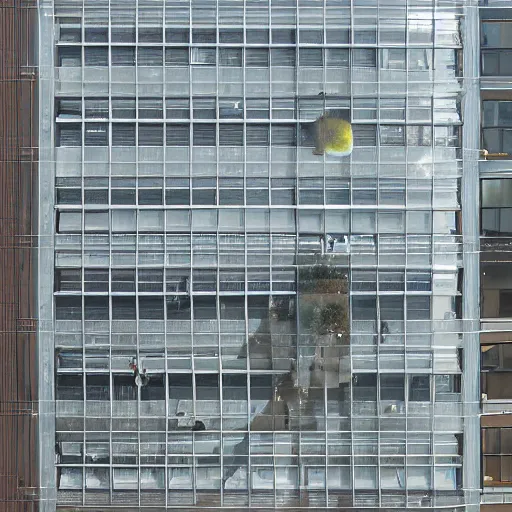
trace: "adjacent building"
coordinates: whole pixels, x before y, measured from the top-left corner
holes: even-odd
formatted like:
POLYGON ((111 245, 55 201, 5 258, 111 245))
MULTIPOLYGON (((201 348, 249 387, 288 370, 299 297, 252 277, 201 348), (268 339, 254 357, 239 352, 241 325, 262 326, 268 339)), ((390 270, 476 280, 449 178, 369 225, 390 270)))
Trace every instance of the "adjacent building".
POLYGON ((480 257, 481 279, 481 372, 482 413, 481 420, 482 442, 482 511, 499 512, 510 510, 512 506, 512 475, 511 471, 512 451, 510 436, 512 429, 511 387, 510 339, 511 322, 509 282, 511 269, 511 248, 510 209, 512 198, 510 187, 510 163, 512 148, 509 138, 511 122, 509 111, 512 101, 510 59, 512 44, 512 11, 508 2, 488 1, 480 9, 482 147, 485 151, 479 164, 481 184, 481 252, 480 257))

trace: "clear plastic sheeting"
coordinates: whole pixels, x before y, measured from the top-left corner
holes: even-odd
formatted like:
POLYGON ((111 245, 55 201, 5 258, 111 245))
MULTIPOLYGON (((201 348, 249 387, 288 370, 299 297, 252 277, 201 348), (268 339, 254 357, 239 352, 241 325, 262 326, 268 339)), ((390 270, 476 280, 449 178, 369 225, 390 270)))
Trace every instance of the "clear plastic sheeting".
MULTIPOLYGON (((464 257, 470 248, 462 233, 464 209, 462 171, 468 153, 463 150, 462 98, 466 92, 461 29, 469 2, 308 0, 127 1, 54 0, 52 76, 47 81, 55 116, 41 138, 52 151, 47 179, 55 194, 44 199, 55 213, 50 244, 53 290, 47 297, 55 369, 57 504, 69 506, 208 507, 461 509, 475 505, 474 491, 463 488, 464 472, 475 469, 462 464, 465 424, 463 338, 470 326, 463 309, 464 257), (352 127, 343 158, 333 155, 332 141, 314 141, 314 122, 328 112, 352 127), (135 386, 135 377, 146 371, 146 386, 135 386)), ((486 205, 485 229, 506 229, 506 204, 486 205)), ((491 269, 486 277, 492 295, 496 286, 491 269)))

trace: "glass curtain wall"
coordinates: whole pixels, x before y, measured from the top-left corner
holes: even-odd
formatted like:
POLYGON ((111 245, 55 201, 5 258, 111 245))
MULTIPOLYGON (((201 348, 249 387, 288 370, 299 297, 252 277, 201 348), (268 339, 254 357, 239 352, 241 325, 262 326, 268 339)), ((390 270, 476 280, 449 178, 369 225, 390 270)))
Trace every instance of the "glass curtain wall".
POLYGON ((460 184, 462 164, 460 99, 462 75, 460 9, 455 3, 326 0, 235 1, 55 0, 54 124, 55 170, 55 285, 56 445, 58 503, 65 505, 191 507, 442 507, 448 510, 464 503, 462 490, 461 334, 462 254, 460 184), (313 122, 328 111, 351 121, 355 149, 346 157, 314 154, 313 122))

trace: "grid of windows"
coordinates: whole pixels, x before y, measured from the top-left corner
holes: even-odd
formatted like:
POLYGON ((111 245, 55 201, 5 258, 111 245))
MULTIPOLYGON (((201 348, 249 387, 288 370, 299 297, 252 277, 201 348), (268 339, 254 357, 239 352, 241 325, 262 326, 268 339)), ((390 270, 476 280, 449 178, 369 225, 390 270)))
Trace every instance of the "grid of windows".
POLYGON ((461 175, 461 48, 458 13, 413 1, 406 7, 369 5, 360 12, 342 1, 216 2, 83 2, 55 1, 55 230, 54 309, 56 384, 56 433, 58 504, 108 507, 127 503, 160 507, 228 506, 337 507, 450 507, 463 503, 461 447, 462 416, 460 179, 461 175), (313 156, 315 120, 328 110, 352 121, 355 148, 345 159, 313 156), (135 377, 133 363, 145 374, 135 377))

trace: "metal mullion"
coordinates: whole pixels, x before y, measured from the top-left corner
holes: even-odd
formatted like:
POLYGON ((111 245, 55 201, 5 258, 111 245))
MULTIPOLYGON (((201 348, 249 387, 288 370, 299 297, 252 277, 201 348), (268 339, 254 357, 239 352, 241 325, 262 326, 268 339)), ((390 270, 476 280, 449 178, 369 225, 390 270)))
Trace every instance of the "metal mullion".
MULTIPOLYGON (((299 91, 299 79, 300 75, 299 70, 300 62, 299 57, 299 29, 300 23, 299 0, 295 0, 295 7, 296 11, 295 68, 294 116, 296 144, 295 151, 295 185, 294 189, 295 201, 294 214, 295 222, 295 254, 298 255, 299 225, 300 212, 299 199, 299 163, 300 141, 300 132, 299 91)), ((295 364, 295 370, 298 377, 299 371, 299 356, 300 346, 299 339, 300 327, 298 309, 296 306, 296 330, 295 347, 296 351, 295 364)), ((274 275, 273 271, 274 267, 273 254, 273 234, 270 241, 271 245, 270 278, 272 293, 274 290, 274 275)), ((300 266, 298 266, 295 273, 296 295, 296 304, 298 305, 299 294, 298 277, 300 270, 300 266)), ((274 468, 274 492, 275 506, 277 506, 277 468, 274 468)), ((300 486, 301 476, 299 471, 297 475, 299 481, 297 482, 300 494, 300 486)), ((299 406, 299 418, 302 419, 301 410, 299 406)), ((272 114, 272 99, 271 97, 270 108, 272 114)), ((297 468, 301 468, 301 463, 298 462, 297 468)), ((301 459, 299 450, 299 461, 301 459)), ((269 196, 271 199, 271 189, 269 196)), ((301 443, 299 438, 299 447, 301 443)), ((275 450, 275 441, 274 443, 274 452, 275 450)), ((290 419, 288 416, 288 424, 290 419)), ((272 37, 272 30, 270 34, 272 37)))
MULTIPOLYGON (((136 31, 135 56, 135 120, 135 153, 136 185, 135 183, 136 197, 135 201, 136 225, 135 278, 135 296, 136 318, 136 364, 140 370, 140 347, 139 332, 140 324, 139 297, 139 281, 138 277, 139 263, 139 213, 137 205, 138 201, 139 152, 139 137, 138 122, 139 100, 139 84, 138 61, 139 18, 139 0, 135 0, 136 6, 136 12, 135 27, 136 31)), ((137 424, 138 428, 137 435, 137 477, 138 505, 141 506, 141 456, 140 435, 141 431, 140 424, 140 402, 141 388, 137 385, 137 424)))
MULTIPOLYGON (((192 5, 188 10, 189 20, 188 22, 189 36, 187 47, 189 54, 189 63, 188 67, 189 77, 189 89, 188 93, 189 99, 189 152, 188 156, 189 162, 189 200, 190 208, 189 226, 190 270, 190 279, 189 283, 190 293, 190 319, 191 325, 190 329, 191 343, 191 351, 190 355, 191 363, 192 391, 192 397, 193 413, 195 418, 196 396, 195 369, 194 352, 194 299, 193 268, 194 270, 192 216, 193 211, 192 202, 192 177, 193 137, 193 120, 192 81, 192 65, 190 61, 190 57, 191 53, 190 46, 192 39, 192 5)), ((191 470, 191 476, 193 499, 194 506, 197 501, 196 475, 195 445, 193 437, 191 437, 191 455, 192 459, 191 470)))
POLYGON ((382 421, 380 408, 380 379, 381 375, 380 361, 381 351, 380 353, 381 329, 380 300, 380 270, 381 260, 380 227, 379 217, 380 209, 380 198, 378 192, 379 179, 381 174, 381 151, 380 128, 381 117, 380 100, 382 93, 380 76, 382 67, 380 62, 381 58, 380 41, 380 25, 379 6, 377 3, 377 46, 376 50, 377 98, 377 140, 376 147, 377 167, 376 178, 377 190, 376 213, 377 220, 376 247, 376 286, 377 308, 377 326, 376 324, 377 340, 376 354, 377 362, 377 422, 378 426, 377 435, 377 480, 379 505, 382 506, 381 466, 381 461, 382 453, 381 449, 382 437, 382 421))
POLYGON ((84 98, 85 52, 84 46, 85 42, 85 0, 82 0, 82 22, 81 31, 82 35, 81 52, 81 73, 82 77, 81 90, 82 113, 81 130, 81 195, 82 199, 81 212, 81 287, 82 346, 83 404, 82 412, 83 418, 83 444, 82 467, 82 504, 85 505, 86 470, 85 463, 86 433, 86 366, 85 343, 85 299, 84 295, 85 285, 85 228, 85 185, 84 181, 85 163, 85 102, 84 98))
POLYGON ((165 375, 164 379, 165 393, 165 411, 164 415, 165 419, 164 479, 165 507, 169 507, 169 468, 168 464, 169 452, 168 448, 169 444, 169 379, 168 356, 168 336, 167 329, 168 325, 167 304, 167 225, 166 194, 166 183, 167 171, 166 167, 167 147, 167 121, 166 94, 167 90, 166 71, 166 61, 165 57, 166 47, 166 1, 164 0, 163 5, 162 32, 162 49, 163 57, 162 61, 163 85, 163 102, 162 106, 163 110, 163 171, 163 195, 164 225, 164 234, 163 238, 164 246, 163 279, 164 323, 164 367, 165 375))
MULTIPOLYGON (((432 166, 431 190, 432 192, 430 208, 431 215, 430 228, 430 254, 429 271, 431 283, 431 292, 430 296, 431 304, 431 316, 432 314, 433 290, 433 272, 435 260, 435 238, 433 222, 434 222, 434 192, 435 178, 434 174, 435 166, 435 146, 434 101, 435 73, 433 79, 431 103, 431 118, 430 122, 431 130, 431 138, 432 166)), ((435 428, 435 394, 432 394, 435 384, 433 374, 435 370, 434 361, 435 345, 433 344, 434 334, 434 321, 432 318, 429 323, 431 332, 429 332, 431 355, 432 353, 432 369, 429 375, 431 382, 431 391, 430 436, 433 440, 435 428)), ((434 486, 435 480, 435 457, 434 450, 432 450, 432 458, 430 466, 430 474, 432 486, 434 486)), ((432 44, 434 49, 436 34, 436 23, 435 23, 437 8, 435 3, 432 14, 433 34, 432 44)), ((435 50, 433 49, 432 66, 434 67, 435 50)), ((438 500, 434 495, 434 504, 438 500)))
MULTIPOLYGON (((247 109, 246 66, 247 62, 246 58, 247 46, 246 38, 247 28, 247 7, 246 2, 243 2, 243 28, 244 46, 242 58, 243 89, 244 141, 243 151, 244 193, 244 229, 243 233, 244 247, 244 330, 245 340, 249 340, 248 295, 248 243, 247 220, 247 133, 247 109)), ((245 373, 247 389, 247 432, 248 446, 246 476, 247 486, 248 506, 251 507, 252 497, 252 492, 251 435, 251 391, 249 345, 246 341, 246 360, 245 373)))
MULTIPOLYGON (((381 398, 381 390, 380 381, 381 377, 380 356, 381 317, 380 314, 380 276, 379 267, 380 259, 379 244, 377 244, 376 251, 376 294, 377 316, 376 321, 377 341, 376 360, 377 374, 376 372, 377 396, 376 410, 378 427, 377 430, 377 478, 378 492, 379 506, 382 506, 381 472, 381 444, 382 420, 380 408, 381 398)), ((377 223, 377 233, 379 227, 377 223)))
MULTIPOLYGON (((218 216, 217 214, 216 243, 216 295, 215 293, 216 301, 217 331, 218 363, 219 407, 220 422, 219 429, 220 438, 219 441, 220 468, 220 493, 221 507, 224 503, 224 488, 223 481, 224 477, 223 464, 223 393, 222 371, 221 344, 221 327, 222 323, 220 317, 221 312, 219 291, 220 289, 220 277, 219 234, 219 221, 220 209, 217 205, 218 216)), ((219 151, 217 148, 217 177, 219 166, 219 151)), ((217 179, 217 202, 219 202, 218 183, 218 176, 217 179)), ((216 3, 217 7, 217 17, 218 15, 218 3, 216 3)), ((217 81, 217 96, 218 94, 218 79, 217 81)), ((217 67, 217 75, 218 73, 218 65, 217 67)), ((217 110, 218 108, 218 100, 217 103, 217 110)), ((216 29, 218 31, 218 25, 216 29)))
POLYGON ((113 404, 114 394, 112 366, 112 270, 112 244, 111 205, 110 201, 111 195, 112 155, 112 81, 111 36, 111 3, 109 0, 108 7, 109 11, 108 16, 108 30, 109 60, 108 64, 109 74, 109 82, 108 143, 109 158, 108 195, 107 201, 109 214, 109 231, 108 236, 109 252, 109 281, 108 285, 109 293, 108 305, 109 309, 109 374, 110 396, 110 421, 109 444, 109 491, 110 503, 113 503, 113 438, 113 404))

